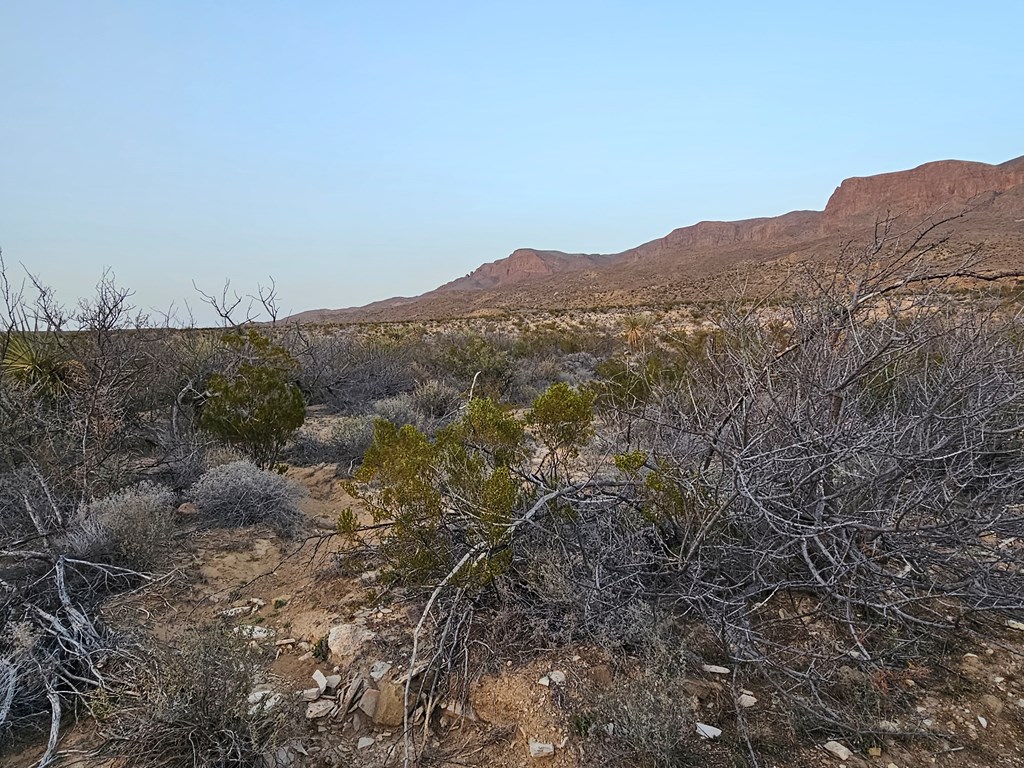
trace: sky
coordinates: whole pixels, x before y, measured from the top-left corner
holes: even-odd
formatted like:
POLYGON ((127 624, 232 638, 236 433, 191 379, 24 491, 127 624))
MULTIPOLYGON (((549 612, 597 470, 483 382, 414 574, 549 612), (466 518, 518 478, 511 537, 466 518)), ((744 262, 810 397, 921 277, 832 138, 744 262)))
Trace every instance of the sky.
POLYGON ((9 270, 35 273, 68 302, 88 293, 107 267, 145 309, 197 298, 193 285, 217 291, 227 277, 243 293, 274 277, 286 311, 359 305, 391 296, 422 293, 522 247, 593 253, 615 253, 704 219, 732 220, 822 207, 841 180, 952 158, 998 163, 1024 154, 1024 2, 643 2, 488 2, 352 2, 0 0, 0 247, 9 270))

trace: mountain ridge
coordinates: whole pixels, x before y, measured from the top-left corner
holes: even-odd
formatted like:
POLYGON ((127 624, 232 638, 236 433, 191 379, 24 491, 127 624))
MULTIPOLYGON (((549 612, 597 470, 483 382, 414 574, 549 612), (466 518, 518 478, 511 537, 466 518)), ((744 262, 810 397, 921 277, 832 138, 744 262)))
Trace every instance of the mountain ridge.
POLYGON ((598 304, 634 303, 628 293, 630 285, 642 294, 648 286, 706 280, 740 264, 764 263, 796 254, 812 255, 833 240, 870 229, 874 221, 895 215, 907 219, 944 216, 970 210, 963 240, 969 240, 972 233, 999 241, 1000 250, 1012 250, 1024 266, 1024 228, 1017 219, 1024 219, 1024 160, 1024 155, 999 164, 957 160, 932 161, 907 170, 844 179, 835 189, 822 210, 796 210, 776 216, 732 221, 703 221, 673 230, 666 235, 613 254, 587 254, 519 247, 508 256, 482 265, 466 275, 416 297, 394 297, 360 307, 306 311, 289 318, 302 322, 342 322, 452 317, 499 308, 510 310, 555 305, 562 285, 574 295, 573 302, 585 301, 588 291, 598 304))

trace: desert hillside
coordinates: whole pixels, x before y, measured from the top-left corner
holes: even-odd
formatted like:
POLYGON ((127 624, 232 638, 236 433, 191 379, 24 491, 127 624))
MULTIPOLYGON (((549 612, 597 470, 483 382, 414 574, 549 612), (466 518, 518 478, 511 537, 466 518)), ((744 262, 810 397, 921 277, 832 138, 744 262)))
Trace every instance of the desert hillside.
POLYGON ((876 222, 892 219, 894 228, 909 230, 954 216, 956 221, 940 228, 942 234, 952 233, 951 249, 978 248, 993 269, 1023 267, 1020 255, 1024 248, 1024 157, 997 165, 951 160, 932 162, 910 170, 844 180, 830 197, 824 211, 796 211, 773 217, 730 222, 707 221, 674 230, 667 235, 616 254, 573 254, 524 248, 418 297, 388 299, 357 308, 312 310, 293 316, 300 322, 354 322, 441 319, 491 311, 513 312, 528 309, 646 307, 729 298, 740 281, 750 295, 777 290, 795 262, 834 260, 848 243, 864 242, 873 235, 876 222))

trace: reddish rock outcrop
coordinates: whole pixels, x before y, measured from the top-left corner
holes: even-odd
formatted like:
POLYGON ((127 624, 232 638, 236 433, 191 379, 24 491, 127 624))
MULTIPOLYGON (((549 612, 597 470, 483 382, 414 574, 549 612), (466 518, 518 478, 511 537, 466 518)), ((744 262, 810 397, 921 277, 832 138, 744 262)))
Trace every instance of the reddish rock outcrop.
POLYGON ((980 202, 1024 183, 1024 157, 999 165, 950 160, 927 163, 911 170, 865 177, 855 177, 843 181, 830 198, 824 211, 827 224, 850 220, 883 216, 889 213, 918 215, 942 213, 951 214, 959 212, 963 207, 980 202))

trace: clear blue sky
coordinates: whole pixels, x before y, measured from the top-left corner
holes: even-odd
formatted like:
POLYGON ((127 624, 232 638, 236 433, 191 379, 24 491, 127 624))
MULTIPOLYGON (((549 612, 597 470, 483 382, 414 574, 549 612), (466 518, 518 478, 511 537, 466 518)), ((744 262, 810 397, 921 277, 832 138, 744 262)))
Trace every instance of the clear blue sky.
POLYGON ((6 0, 0 4, 0 244, 9 263, 22 262, 71 300, 86 291, 108 265, 146 307, 193 295, 191 281, 213 288, 229 276, 243 290, 274 274, 289 309, 348 306, 429 289, 522 246, 613 253, 703 219, 736 219, 822 206, 842 177, 902 169, 943 157, 999 162, 1024 154, 1024 3, 1018 2, 563 2, 211 2, 6 0))

